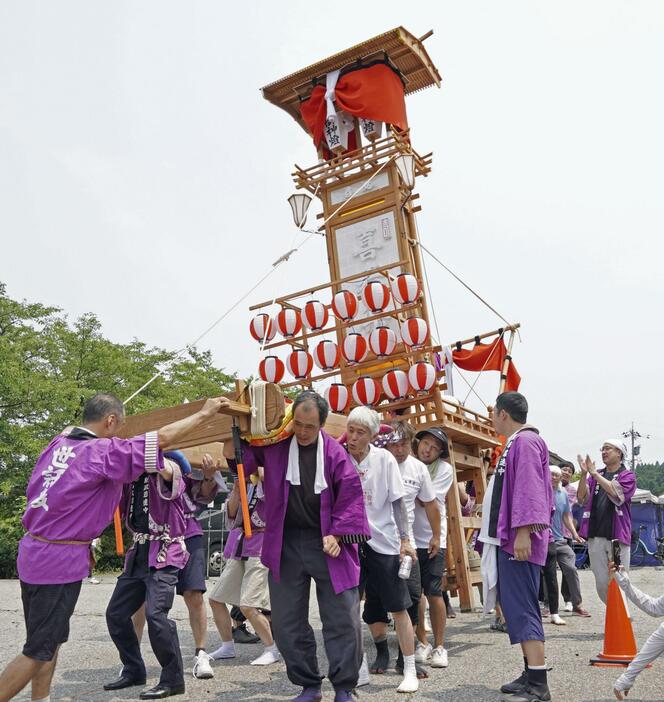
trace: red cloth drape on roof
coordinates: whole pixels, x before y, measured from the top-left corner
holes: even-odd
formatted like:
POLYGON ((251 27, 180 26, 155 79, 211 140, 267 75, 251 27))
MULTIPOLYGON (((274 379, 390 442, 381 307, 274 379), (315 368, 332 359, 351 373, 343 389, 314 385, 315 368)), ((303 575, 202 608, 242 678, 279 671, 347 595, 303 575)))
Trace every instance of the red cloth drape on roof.
MULTIPOLYGON (((472 349, 452 350, 453 361, 460 368, 471 371, 493 370, 502 371, 507 350, 501 336, 489 344, 478 344, 472 349)), ((505 391, 518 391, 521 379, 511 359, 508 365, 505 391)))
MULTIPOLYGON (((352 115, 391 124, 402 130, 408 129, 403 84, 397 74, 385 64, 381 63, 369 67, 351 71, 340 77, 335 87, 335 98, 338 109, 343 110, 352 115)), ((327 113, 327 107, 325 99, 325 86, 318 85, 313 89, 309 99, 301 103, 300 110, 303 119, 313 137, 315 146, 318 147, 323 137, 323 131, 327 113)))

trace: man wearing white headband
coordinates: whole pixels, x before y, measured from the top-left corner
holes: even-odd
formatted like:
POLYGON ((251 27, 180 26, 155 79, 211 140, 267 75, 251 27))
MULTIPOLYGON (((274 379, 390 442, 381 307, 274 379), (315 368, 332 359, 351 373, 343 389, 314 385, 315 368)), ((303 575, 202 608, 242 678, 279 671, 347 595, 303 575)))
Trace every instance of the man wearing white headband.
POLYGON ((588 539, 588 550, 598 595, 606 603, 609 578, 608 564, 612 557, 611 539, 620 540, 621 561, 625 569, 629 570, 631 537, 631 518, 630 503, 636 488, 636 475, 625 467, 627 452, 625 445, 618 439, 608 439, 603 442, 601 449, 602 462, 606 468, 597 471, 594 461, 588 456, 584 459, 579 455, 578 460, 582 473, 577 492, 577 502, 584 507, 580 532, 581 536, 588 539))

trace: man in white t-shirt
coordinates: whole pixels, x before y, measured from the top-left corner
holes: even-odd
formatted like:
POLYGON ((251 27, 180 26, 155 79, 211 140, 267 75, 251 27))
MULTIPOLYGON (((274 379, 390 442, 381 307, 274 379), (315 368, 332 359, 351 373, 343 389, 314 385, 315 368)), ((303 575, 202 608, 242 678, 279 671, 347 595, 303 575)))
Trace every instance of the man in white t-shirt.
MULTIPOLYGON (((386 447, 397 461, 404 485, 409 527, 409 542, 414 545, 413 525, 415 517, 416 501, 422 505, 427 517, 432 533, 428 548, 429 558, 434 558, 439 551, 440 543, 441 514, 439 505, 430 475, 426 466, 412 455, 412 445, 415 435, 413 427, 405 420, 390 422, 392 434, 387 436, 386 447)), ((419 561, 415 559, 408 582, 409 593, 413 604, 408 610, 413 627, 417 627, 419 616, 419 605, 422 589, 419 561)), ((416 663, 417 676, 421 679, 428 677, 426 670, 416 663)), ((403 669, 403 659, 400 649, 395 668, 400 673, 403 669)))
POLYGON ((442 581, 445 571, 446 542, 447 530, 446 496, 453 483, 453 468, 445 459, 449 458, 449 443, 446 433, 439 427, 433 427, 417 432, 417 458, 427 467, 440 508, 440 549, 432 558, 429 549, 433 534, 423 505, 416 503, 413 527, 414 540, 418 555, 423 591, 429 604, 431 623, 434 641, 433 647, 428 643, 427 634, 421 617, 416 630, 417 642, 416 659, 418 663, 426 663, 430 658, 432 667, 442 668, 448 666, 448 656, 444 644, 444 636, 446 620, 446 611, 443 595, 442 581))
POLYGON ((347 422, 347 449, 356 466, 362 485, 371 538, 360 546, 360 588, 366 595, 362 619, 368 624, 377 649, 377 658, 371 668, 371 672, 384 673, 390 663, 385 628, 387 623, 386 611, 392 614, 400 647, 404 655, 404 677, 398 688, 399 692, 416 692, 419 686, 415 665, 413 628, 407 610, 411 603, 406 580, 399 578, 400 559, 408 554, 415 560, 417 555, 408 539, 408 518, 404 498, 405 490, 397 462, 388 451, 370 444, 380 429, 380 419, 378 413, 366 407, 355 407, 349 415, 347 422))

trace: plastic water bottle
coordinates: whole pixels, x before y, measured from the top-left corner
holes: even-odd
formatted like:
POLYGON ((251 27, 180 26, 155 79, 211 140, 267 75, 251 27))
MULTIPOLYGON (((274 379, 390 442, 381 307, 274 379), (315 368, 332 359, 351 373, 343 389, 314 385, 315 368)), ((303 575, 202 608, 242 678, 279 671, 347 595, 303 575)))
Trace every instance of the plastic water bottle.
POLYGON ((404 580, 409 579, 411 572, 413 559, 410 555, 406 555, 401 562, 400 567, 398 573, 398 577, 404 580))

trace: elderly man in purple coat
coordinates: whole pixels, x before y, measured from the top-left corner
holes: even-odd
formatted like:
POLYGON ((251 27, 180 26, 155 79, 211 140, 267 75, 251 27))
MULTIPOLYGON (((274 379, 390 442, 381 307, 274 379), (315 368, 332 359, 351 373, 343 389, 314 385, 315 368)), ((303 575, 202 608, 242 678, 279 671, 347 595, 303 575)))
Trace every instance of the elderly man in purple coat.
POLYGON ((550 477, 548 448, 535 428, 527 424, 528 405, 525 397, 518 392, 506 392, 497 397, 493 418, 494 427, 498 434, 508 438, 496 470, 490 508, 489 535, 500 541, 497 558, 497 580, 498 598, 505 616, 511 643, 521 645, 524 662, 524 671, 516 680, 501 687, 501 692, 513 694, 512 702, 548 702, 551 698, 547 682, 544 647, 544 636, 538 598, 541 569, 545 564, 550 536, 550 525, 554 504, 550 477))
POLYGON ((130 439, 116 439, 125 417, 121 400, 109 394, 97 394, 86 403, 83 413, 82 426, 69 428, 53 439, 37 461, 27 487, 27 504, 23 522, 26 533, 19 545, 17 565, 21 586, 27 637, 22 653, 12 660, 0 676, 0 702, 8 702, 31 681, 33 701, 49 701, 51 682, 60 645, 68 639, 70 619, 79 596, 82 580, 88 576, 90 565, 90 544, 109 524, 122 495, 123 484, 132 482, 144 473, 159 474, 168 481, 180 474, 165 466, 160 447, 175 443, 187 433, 203 424, 219 411, 225 401, 221 399, 208 400, 198 413, 153 432, 130 439))
POLYGON ((357 683, 362 654, 358 588, 360 571, 357 544, 370 538, 361 483, 352 461, 342 447, 322 430, 329 411, 326 400, 314 392, 306 391, 297 396, 293 406, 294 437, 265 448, 245 447, 244 464, 248 473, 255 472, 260 465, 264 465, 265 523, 261 561, 268 567, 273 631, 278 648, 285 660, 289 679, 304 689, 293 702, 320 702, 322 696, 314 633, 308 621, 311 579, 315 582, 324 640, 329 666, 328 675, 335 689, 335 702, 352 702, 351 692, 357 683))
POLYGON ((621 560, 623 568, 628 571, 630 563, 631 533, 631 500, 637 487, 635 474, 626 468, 625 461, 627 450, 623 442, 618 439, 608 439, 602 444, 601 455, 605 468, 601 471, 596 469, 595 463, 587 455, 585 459, 577 457, 582 472, 577 491, 577 502, 584 507, 579 534, 588 540, 588 552, 598 594, 602 601, 606 603, 609 579, 608 563, 612 560, 612 539, 617 539, 620 543, 621 560))

